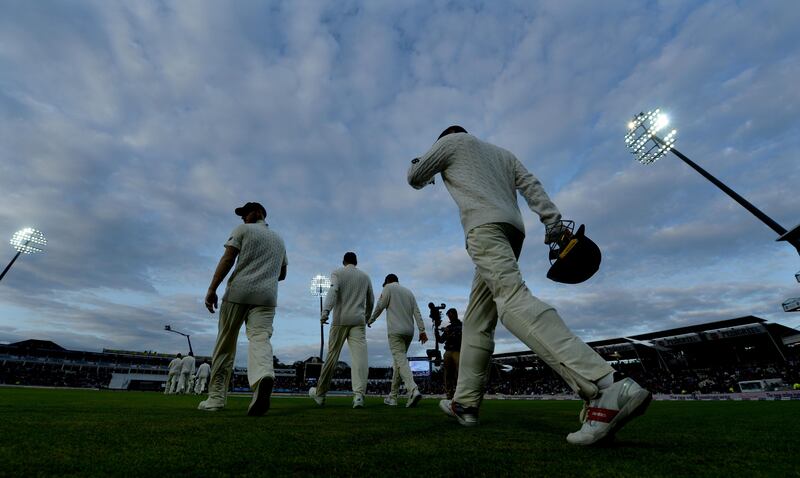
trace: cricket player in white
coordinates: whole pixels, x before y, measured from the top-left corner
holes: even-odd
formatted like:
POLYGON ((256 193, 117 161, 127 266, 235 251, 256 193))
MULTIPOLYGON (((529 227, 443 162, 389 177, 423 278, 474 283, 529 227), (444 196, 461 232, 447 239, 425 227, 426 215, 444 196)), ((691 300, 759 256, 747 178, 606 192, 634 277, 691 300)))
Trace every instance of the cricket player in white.
MULTIPOLYGON (((517 202, 517 190, 525 198, 530 208, 545 225, 559 222, 562 216, 539 182, 511 152, 478 139, 459 126, 451 126, 444 131, 428 152, 413 161, 408 172, 408 183, 417 190, 431 184, 436 174, 440 174, 449 192, 459 207, 468 253, 476 267, 468 306, 464 320, 458 379, 454 399, 440 402, 441 409, 467 427, 477 425, 479 409, 488 377, 488 364, 494 349, 494 333, 498 318, 507 329, 529 347, 564 379, 586 402, 581 418, 583 424, 580 430, 567 436, 568 443, 588 445, 610 437, 631 418, 644 412, 652 395, 630 379, 613 382, 613 368, 597 353, 571 332, 553 307, 533 295, 523 280, 517 263, 525 235, 525 228, 517 202)), ((554 227, 544 242, 551 243, 561 231, 554 227)))
POLYGON ((195 385, 194 392, 196 394, 201 394, 205 390, 206 384, 210 375, 210 365, 204 361, 197 369, 195 385))
POLYGON ((176 358, 171 361, 168 367, 168 380, 167 380, 164 393, 167 394, 172 394, 177 391, 182 365, 182 356, 179 352, 176 357, 176 358))
POLYGON ((323 406, 344 341, 348 342, 351 358, 351 379, 353 394, 353 408, 363 408, 368 376, 368 367, 366 333, 366 324, 372 313, 374 296, 370 278, 366 273, 356 268, 357 256, 352 251, 344 254, 343 267, 331 272, 331 286, 327 294, 320 321, 324 324, 329 321, 329 315, 332 309, 334 316, 329 335, 329 349, 317 385, 309 390, 309 395, 319 406, 323 406))
POLYGON ((178 385, 178 393, 190 393, 190 384, 192 377, 196 370, 196 363, 192 351, 187 356, 183 357, 182 361, 180 377, 178 385))
POLYGON ((236 262, 236 268, 229 279, 219 312, 219 330, 215 347, 213 352, 208 397, 197 406, 199 410, 214 411, 224 408, 233 368, 239 330, 244 322, 249 345, 248 362, 248 381, 254 392, 248 411, 248 416, 260 416, 268 411, 274 382, 273 353, 270 341, 273 331, 273 321, 277 304, 278 282, 286 277, 288 263, 283 239, 265 223, 266 210, 260 203, 249 202, 234 211, 245 223, 237 226, 225 244, 225 252, 218 265, 205 298, 205 306, 213 314, 218 301, 216 289, 236 262))
POLYGON ((401 378, 409 394, 409 398, 406 404, 407 408, 416 406, 423 397, 419 391, 410 368, 407 356, 408 349, 413 339, 415 321, 419 332, 419 340, 421 344, 428 342, 424 324, 414 294, 408 289, 400 285, 398 277, 394 274, 388 274, 385 279, 382 292, 367 325, 371 326, 385 309, 386 315, 388 340, 393 359, 393 371, 391 391, 384 403, 390 406, 396 406, 401 378))

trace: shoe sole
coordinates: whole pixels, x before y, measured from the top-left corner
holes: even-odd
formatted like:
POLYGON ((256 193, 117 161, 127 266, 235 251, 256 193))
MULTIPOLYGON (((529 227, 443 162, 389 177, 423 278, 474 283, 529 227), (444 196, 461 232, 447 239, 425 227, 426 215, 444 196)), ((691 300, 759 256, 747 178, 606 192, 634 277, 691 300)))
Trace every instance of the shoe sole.
POLYGON ((263 377, 257 386, 257 389, 249 406, 247 414, 249 416, 263 416, 269 409, 271 404, 270 403, 271 395, 274 383, 274 379, 267 377, 263 377))
POLYGON ((411 408, 416 407, 416 406, 422 399, 423 397, 420 393, 419 395, 413 396, 412 397, 406 405, 406 408, 411 408))
POLYGON ((652 393, 643 389, 632 398, 620 411, 620 412, 610 424, 608 433, 591 444, 609 443, 614 440, 616 433, 625 425, 633 419, 644 414, 652 400, 652 393))
POLYGON ((468 422, 461 417, 456 414, 450 407, 446 405, 441 401, 439 403, 439 408, 446 414, 450 417, 456 419, 461 426, 469 427, 473 427, 478 425, 478 421, 472 422, 468 422))

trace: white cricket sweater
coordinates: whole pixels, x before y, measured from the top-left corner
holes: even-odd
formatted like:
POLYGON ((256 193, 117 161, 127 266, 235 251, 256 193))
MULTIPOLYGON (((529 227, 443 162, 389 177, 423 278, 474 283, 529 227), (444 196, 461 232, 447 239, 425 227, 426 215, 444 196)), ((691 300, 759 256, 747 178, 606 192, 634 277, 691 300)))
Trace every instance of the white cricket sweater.
POLYGON ((194 357, 187 355, 182 360, 181 373, 185 374, 187 373, 194 374, 196 368, 196 362, 194 357))
POLYGON ((198 367, 197 372, 197 377, 200 378, 208 378, 210 375, 210 365, 207 363, 203 363, 198 367))
POLYGON ((420 158, 413 160, 408 173, 408 183, 417 190, 429 184, 437 173, 441 173, 445 185, 458 206, 465 235, 473 228, 490 223, 509 223, 525 234, 525 228, 517 202, 516 191, 520 192, 533 212, 537 214, 544 225, 561 220, 560 212, 550 199, 538 179, 510 152, 465 133, 454 133, 441 138, 420 158))
POLYGON ((284 242, 281 237, 267 226, 262 219, 254 223, 238 225, 231 233, 230 237, 224 245, 236 248, 239 252, 237 258, 235 268, 228 281, 227 288, 222 300, 237 303, 277 307, 278 287, 278 281, 281 269, 288 264, 284 242))
POLYGON ((182 359, 177 357, 171 361, 169 365, 169 373, 174 374, 172 373, 176 373, 176 374, 181 372, 182 363, 182 359))
POLYGON ((371 315, 374 301, 374 297, 371 280, 367 274, 354 266, 348 265, 333 271, 331 275, 331 286, 328 291, 323 310, 323 316, 327 317, 332 309, 334 316, 332 325, 341 325, 345 326, 364 325, 371 315))
POLYGON ((420 333, 425 333, 425 327, 415 297, 412 292, 408 289, 395 282, 386 285, 383 289, 370 319, 369 324, 374 323, 383 311, 386 310, 387 329, 388 335, 393 335, 414 336, 414 323, 415 321, 420 333))

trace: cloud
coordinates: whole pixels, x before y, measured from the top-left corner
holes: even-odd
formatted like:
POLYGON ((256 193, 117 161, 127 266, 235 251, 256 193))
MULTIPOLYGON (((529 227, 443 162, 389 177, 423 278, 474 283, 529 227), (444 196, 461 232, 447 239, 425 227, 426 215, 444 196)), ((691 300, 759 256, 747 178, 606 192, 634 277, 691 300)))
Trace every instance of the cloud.
MULTIPOLYGON (((669 324, 758 313, 771 320, 785 320, 777 308, 784 294, 793 295, 796 255, 772 231, 675 158, 665 158, 647 168, 635 163, 623 147, 624 122, 633 114, 659 105, 668 109, 679 132, 677 147, 786 227, 797 225, 794 187, 800 168, 792 153, 798 145, 798 90, 792 86, 800 68, 799 10, 788 3, 685 2, 651 3, 481 3, 415 2, 399 4, 348 1, 220 4, 216 2, 156 3, 14 4, 0 20, 0 150, 0 234, 34 225, 50 240, 45 255, 22 257, 1 284, 0 340, 48 336, 76 348, 171 349, 180 344, 163 331, 163 322, 186 328, 210 352, 216 327, 200 303, 227 236, 238 221, 231 209, 253 199, 267 205, 270 225, 286 239, 290 276, 281 284, 275 341, 276 354, 284 361, 305 358, 318 348, 317 303, 306 291, 311 276, 337 268, 345 251, 356 250, 376 289, 390 270, 415 292, 420 303, 445 302, 464 312, 473 275, 456 209, 441 183, 417 192, 404 182, 409 160, 426 152, 444 126, 455 123, 514 152, 542 181, 565 216, 584 224, 605 255, 600 273, 585 285, 566 288, 543 279, 548 265, 539 219, 524 211, 528 237, 520 266, 530 288, 563 310, 568 323, 589 339, 657 329, 669 324)), ((370 331, 370 353, 377 362, 388 361, 379 330, 370 331)), ((520 346, 498 331, 498 349, 520 346)))

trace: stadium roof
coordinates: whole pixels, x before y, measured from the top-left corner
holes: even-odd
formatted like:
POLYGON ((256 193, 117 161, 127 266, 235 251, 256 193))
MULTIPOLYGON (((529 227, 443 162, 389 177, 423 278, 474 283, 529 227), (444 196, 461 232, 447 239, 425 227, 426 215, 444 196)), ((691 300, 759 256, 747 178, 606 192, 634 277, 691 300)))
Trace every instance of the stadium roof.
MULTIPOLYGON (((648 333, 589 342, 587 344, 592 348, 623 344, 630 344, 637 341, 651 341, 657 339, 686 335, 748 325, 763 325, 781 337, 796 335, 800 332, 794 329, 778 324, 767 324, 765 319, 750 315, 726 320, 709 322, 648 333)), ((535 355, 531 350, 494 354, 493 358, 511 357, 529 355, 535 355)))
POLYGON ((14 343, 8 344, 9 347, 15 347, 25 349, 50 350, 62 351, 67 350, 57 344, 51 341, 39 340, 33 339, 26 340, 14 343))

